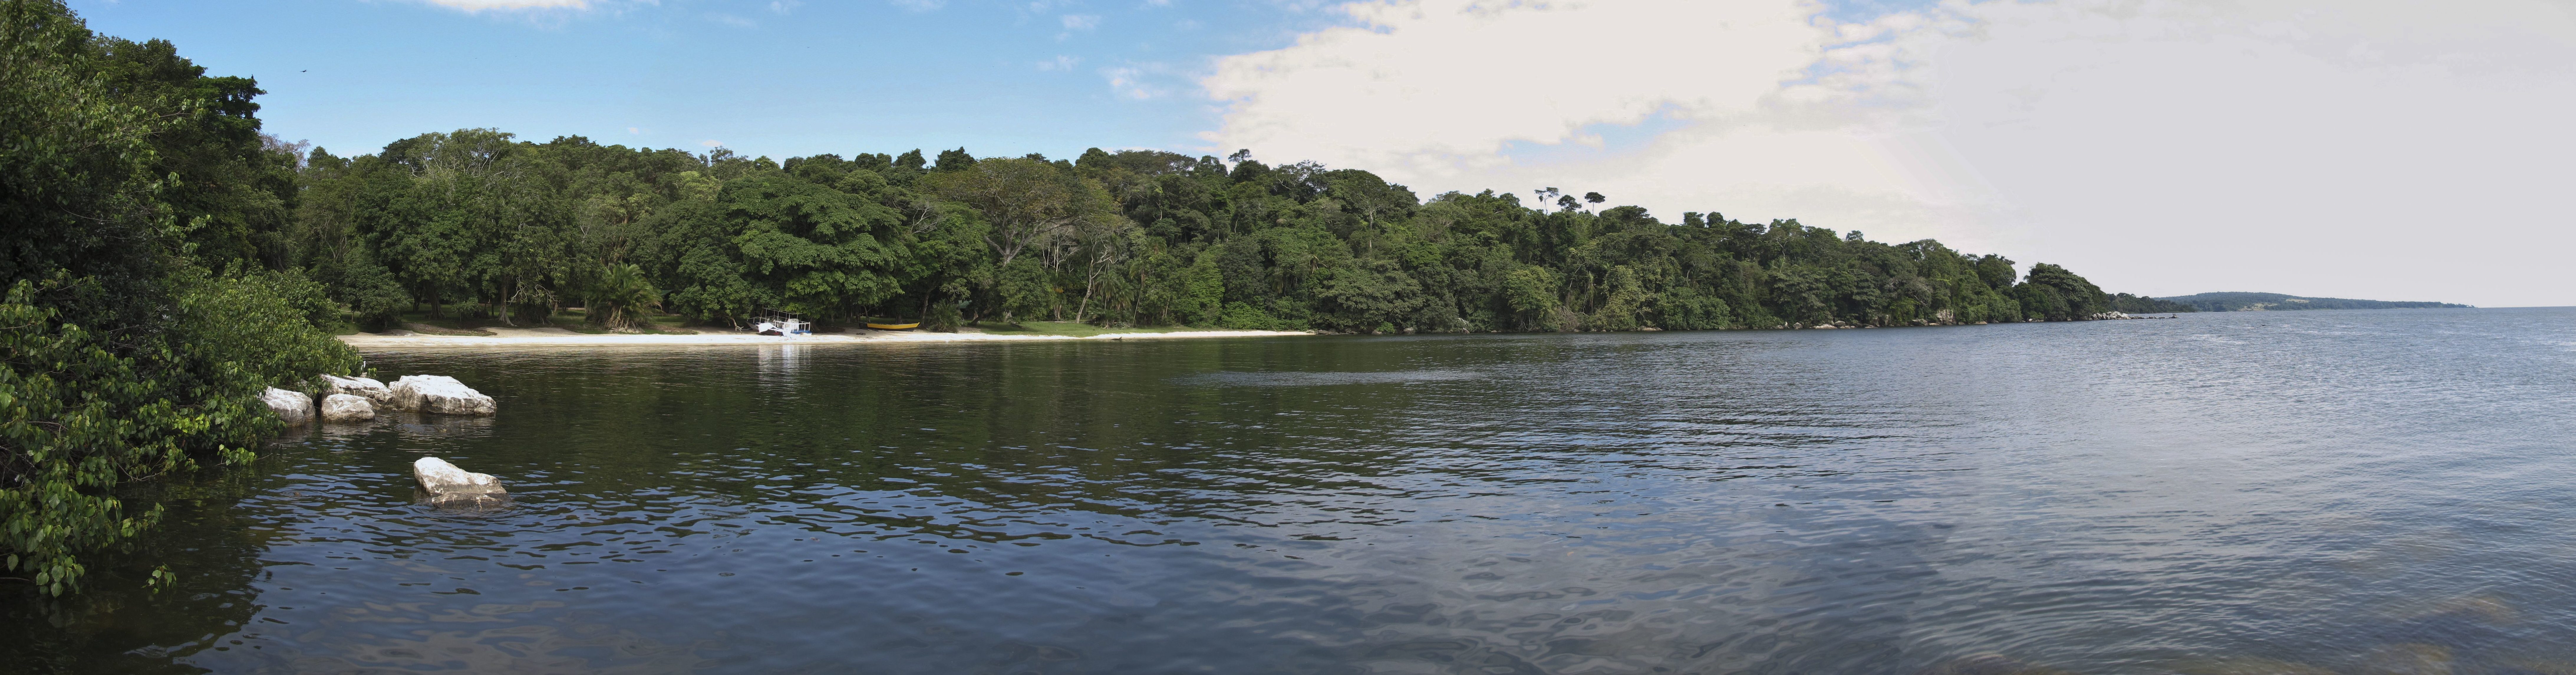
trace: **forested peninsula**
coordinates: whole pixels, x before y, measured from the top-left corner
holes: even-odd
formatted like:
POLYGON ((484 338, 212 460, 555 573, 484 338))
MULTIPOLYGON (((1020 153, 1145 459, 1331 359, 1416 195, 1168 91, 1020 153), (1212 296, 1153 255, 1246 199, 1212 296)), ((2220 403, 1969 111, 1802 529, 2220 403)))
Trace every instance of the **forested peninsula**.
POLYGON ((2361 309, 2467 309, 2471 305, 2425 301, 2387 301, 2297 296, 2275 293, 2239 292, 2213 292, 2153 299, 2188 307, 2185 311, 2283 311, 2361 309))
POLYGON ((1091 150, 1073 158, 973 156, 964 149, 770 158, 605 145, 575 135, 534 143, 489 128, 427 133, 348 157, 263 135, 253 79, 208 75, 166 43, 97 36, 57 0, 0 0, 0 219, 0 363, 0 578, 62 594, 87 573, 76 555, 125 542, 156 519, 113 498, 117 484, 219 461, 244 461, 283 425, 254 398, 267 386, 314 392, 317 374, 355 374, 362 362, 333 332, 392 328, 408 316, 466 316, 507 325, 545 324, 580 306, 583 320, 611 330, 673 313, 702 326, 733 327, 764 311, 794 312, 829 326, 875 316, 919 320, 932 330, 1039 318, 1100 324, 1367 332, 1549 331, 1921 325, 2090 318, 2144 300, 2106 294, 2069 269, 1954 251, 1930 240, 1891 244, 1786 220, 1752 223, 1696 212, 1669 223, 1598 194, 1543 190, 1420 195, 1363 170, 1140 150, 1091 150))

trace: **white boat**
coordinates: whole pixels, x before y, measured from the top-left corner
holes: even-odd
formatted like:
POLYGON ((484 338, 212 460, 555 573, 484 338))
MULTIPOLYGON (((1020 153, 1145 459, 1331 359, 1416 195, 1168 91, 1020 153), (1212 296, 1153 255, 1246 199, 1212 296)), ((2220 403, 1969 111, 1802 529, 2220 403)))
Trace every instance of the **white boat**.
POLYGON ((756 333, 762 335, 771 335, 790 336, 811 334, 811 323, 803 321, 792 314, 777 311, 773 316, 760 320, 754 327, 756 333))

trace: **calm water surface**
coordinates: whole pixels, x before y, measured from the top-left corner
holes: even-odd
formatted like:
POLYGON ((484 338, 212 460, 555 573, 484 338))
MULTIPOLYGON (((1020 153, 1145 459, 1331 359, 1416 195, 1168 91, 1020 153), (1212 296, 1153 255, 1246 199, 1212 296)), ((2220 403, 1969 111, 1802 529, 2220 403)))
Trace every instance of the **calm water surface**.
POLYGON ((211 471, 139 490, 134 499, 168 507, 167 526, 132 556, 99 561, 92 594, 58 604, 0 597, 1 663, 62 672, 1808 673, 2002 672, 1990 655, 2081 673, 2574 672, 2576 634, 2576 309, 2203 314, 2172 320, 1911 329, 401 353, 370 355, 383 374, 449 373, 499 399, 497 419, 403 418, 284 439, 252 470, 211 471), (492 514, 416 507, 408 464, 428 454, 504 478, 516 503, 492 514), (158 563, 183 576, 179 587, 153 596, 134 581, 158 563))

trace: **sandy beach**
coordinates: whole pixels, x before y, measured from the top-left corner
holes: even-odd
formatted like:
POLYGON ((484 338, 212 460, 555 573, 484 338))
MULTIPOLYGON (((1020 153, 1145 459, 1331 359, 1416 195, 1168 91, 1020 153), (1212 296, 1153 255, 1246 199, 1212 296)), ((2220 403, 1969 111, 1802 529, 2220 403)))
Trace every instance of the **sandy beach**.
POLYGON ((359 334, 338 336, 341 341, 361 350, 392 350, 441 348, 656 346, 884 344, 949 342, 1090 340, 1099 341, 1311 335, 1306 332, 1222 330, 1116 333, 1087 336, 990 334, 968 330, 955 333, 857 330, 849 332, 791 336, 766 336, 734 331, 714 331, 695 334, 585 334, 557 328, 511 328, 489 327, 490 336, 448 336, 399 331, 383 334, 359 334))

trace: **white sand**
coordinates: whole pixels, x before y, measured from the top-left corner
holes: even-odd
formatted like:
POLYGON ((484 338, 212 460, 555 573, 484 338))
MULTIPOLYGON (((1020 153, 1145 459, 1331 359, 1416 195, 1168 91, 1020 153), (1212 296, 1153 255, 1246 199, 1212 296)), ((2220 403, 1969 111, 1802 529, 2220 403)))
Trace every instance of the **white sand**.
POLYGON ((1282 336, 1310 335, 1305 332, 1220 330, 1120 333, 1083 337, 1048 335, 1004 335, 973 332, 971 328, 957 333, 863 330, 845 333, 786 336, 762 336, 743 331, 714 330, 692 335, 654 334, 584 334, 557 328, 533 328, 521 329, 490 327, 491 336, 447 336, 422 334, 405 331, 385 334, 361 334, 338 336, 342 341, 361 350, 380 351, 437 348, 656 346, 882 344, 956 342, 1071 340, 1126 340, 1282 336))

